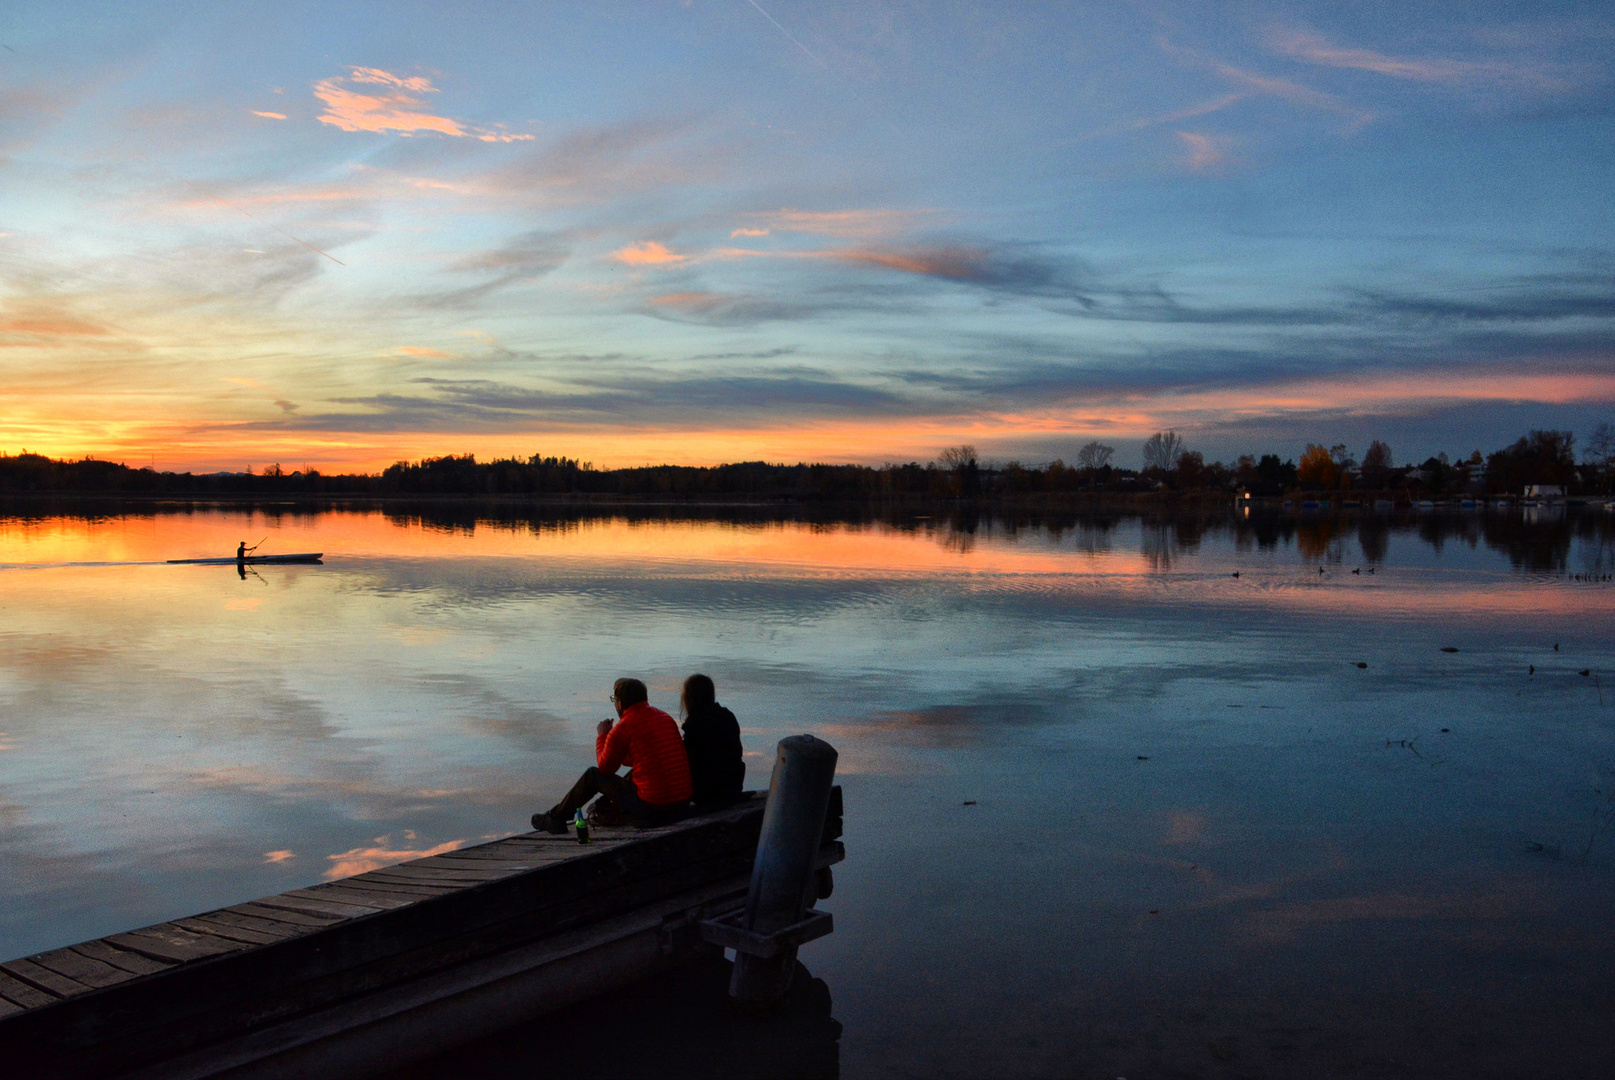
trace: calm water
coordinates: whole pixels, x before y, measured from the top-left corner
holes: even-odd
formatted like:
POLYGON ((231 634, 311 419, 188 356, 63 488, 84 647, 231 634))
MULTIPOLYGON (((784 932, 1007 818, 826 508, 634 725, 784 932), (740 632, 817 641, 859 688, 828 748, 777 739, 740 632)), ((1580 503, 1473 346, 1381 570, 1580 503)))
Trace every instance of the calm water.
POLYGON ((1605 513, 1530 523, 1518 514, 1418 520, 780 520, 600 516, 490 519, 471 509, 395 512, 154 511, 79 516, 9 508, 0 518, 0 955, 12 957, 519 830, 587 764, 613 677, 638 673, 669 710, 685 674, 706 670, 742 723, 755 785, 779 736, 809 730, 840 749, 849 860, 837 869, 836 934, 802 950, 815 983, 799 1011, 767 1030, 740 1027, 720 1009, 722 972, 700 971, 582 1009, 567 1020, 409 1076, 530 1076, 540 1064, 587 1063, 591 1017, 636 1014, 649 1036, 620 1045, 619 1076, 1193 1076, 1608 1075, 1614 1068, 1615 920, 1615 583, 1615 533, 1605 513), (325 551, 323 567, 154 566, 161 559, 224 554, 267 535, 266 552, 325 551))

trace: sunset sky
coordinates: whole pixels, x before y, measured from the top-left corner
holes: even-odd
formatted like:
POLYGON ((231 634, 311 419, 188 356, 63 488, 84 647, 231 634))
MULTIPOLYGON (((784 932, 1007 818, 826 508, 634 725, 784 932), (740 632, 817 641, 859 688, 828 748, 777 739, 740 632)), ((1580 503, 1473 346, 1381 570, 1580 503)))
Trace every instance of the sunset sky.
POLYGON ((969 5, 720 0, 624 4, 252 4, 213 0, 192 4, 9 4, 0 10, 0 452, 104 457, 174 469, 371 468, 435 453, 564 454, 606 465, 737 460, 922 461, 961 441, 994 458, 1044 462, 1099 437, 1131 466, 1150 432, 1173 426, 1209 458, 1385 437, 1399 460, 1496 447, 1540 425, 1587 433, 1615 411, 1615 17, 1609 4, 1485 3, 969 5))

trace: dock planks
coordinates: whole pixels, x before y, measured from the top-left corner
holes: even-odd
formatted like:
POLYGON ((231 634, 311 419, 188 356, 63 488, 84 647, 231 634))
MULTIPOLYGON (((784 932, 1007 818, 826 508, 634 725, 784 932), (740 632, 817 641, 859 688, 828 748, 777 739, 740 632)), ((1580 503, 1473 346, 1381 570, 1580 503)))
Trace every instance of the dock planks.
MULTIPOLYGON (((692 922, 743 897, 765 802, 755 795, 731 808, 654 830, 601 829, 587 846, 566 835, 522 834, 0 963, 0 1058, 15 1068, 62 1078, 173 1076, 286 1075, 311 1065, 357 1076, 408 1047, 434 1053, 470 1033, 467 1023, 514 1022, 693 955, 700 947, 692 922)), ((826 864, 840 858, 840 796, 836 789, 821 858, 826 864)))

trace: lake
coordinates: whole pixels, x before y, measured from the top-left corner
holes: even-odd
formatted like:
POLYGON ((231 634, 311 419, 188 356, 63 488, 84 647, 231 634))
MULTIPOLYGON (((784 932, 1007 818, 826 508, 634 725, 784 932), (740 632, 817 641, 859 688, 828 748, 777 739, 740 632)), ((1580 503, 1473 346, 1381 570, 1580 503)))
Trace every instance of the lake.
POLYGON ((366 508, 12 505, 0 507, 0 952, 14 957, 522 830, 588 765, 613 678, 638 674, 669 712, 685 675, 706 671, 743 726, 750 786, 764 786, 778 738, 810 731, 839 748, 849 859, 836 868, 835 934, 802 949, 813 999, 760 1035, 721 1010, 722 972, 702 969, 586 1007, 412 1076, 529 1076, 541 1061, 585 1070, 613 1015, 640 1016, 645 1045, 620 1045, 619 1076, 1280 1076, 1615 1075, 1615 597, 1615 525, 1606 511, 1333 516, 817 512, 810 520, 764 509, 603 508, 585 512, 455 504, 366 508), (264 538, 263 553, 325 552, 318 566, 166 566, 161 560, 226 554, 264 538))

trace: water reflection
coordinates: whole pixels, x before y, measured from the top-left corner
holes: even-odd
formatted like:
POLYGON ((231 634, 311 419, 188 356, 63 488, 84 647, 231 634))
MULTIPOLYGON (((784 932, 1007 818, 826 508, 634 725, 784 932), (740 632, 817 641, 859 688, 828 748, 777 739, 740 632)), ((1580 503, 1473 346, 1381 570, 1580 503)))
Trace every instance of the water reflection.
POLYGON ((737 1014, 726 1005, 730 963, 720 956, 689 965, 620 992, 605 995, 430 1060, 387 1074, 386 1080, 482 1080, 523 1076, 610 1077, 620 1080, 664 1080, 687 1077, 714 1080, 834 1080, 840 1075, 839 1044, 843 1026, 832 1017, 831 993, 824 980, 814 978, 799 961, 788 1001, 779 1015, 764 1020, 737 1014))
MULTIPOLYGON (((1505 1030, 1509 1011, 1546 1014, 1555 1046, 1585 1045, 1613 1006, 1615 866, 1609 771, 1615 767, 1614 625, 1609 618, 1610 517, 1588 510, 1533 523, 1518 515, 1007 514, 758 508, 538 508, 514 504, 389 506, 336 511, 296 507, 172 507, 0 515, 0 567, 0 605, 0 955, 10 957, 311 883, 370 862, 523 830, 540 794, 569 784, 591 752, 605 687, 625 672, 646 678, 655 704, 675 711, 677 686, 694 669, 717 677, 760 776, 776 738, 808 730, 837 744, 849 809, 832 936, 811 946, 813 969, 835 986, 841 1066, 851 1075, 1217 1075, 1298 1045, 1313 1064, 1403 1055, 1416 1038, 1460 1061, 1463 1039, 1505 1030), (266 551, 327 551, 325 566, 265 566, 249 581, 225 567, 151 565, 165 558, 220 555, 267 531, 266 551), (1400 1024, 1390 1043, 1365 1037, 1400 1024)), ((1530 1061, 1526 1036, 1509 1036, 1507 1061, 1530 1061)))
POLYGON ((910 540, 923 539, 935 545, 934 567, 955 556, 1010 569, 1007 560, 1027 551, 1086 555, 1096 559, 1132 550, 1150 573, 1170 572, 1212 539, 1236 552, 1296 551, 1305 562, 1383 565, 1400 545, 1399 565, 1423 565, 1439 559, 1449 548, 1497 554, 1508 568, 1535 573, 1597 575, 1615 567, 1615 516, 1600 507, 1573 507, 1548 516, 1520 511, 1303 514, 1222 511, 1128 514, 1107 510, 984 511, 966 506, 936 509, 927 514, 877 507, 549 506, 502 502, 395 503, 351 506, 260 504, 236 508, 189 504, 98 504, 92 507, 55 502, 0 504, 0 566, 152 560, 230 554, 235 527, 264 527, 271 532, 271 553, 317 537, 341 555, 519 554, 532 549, 523 540, 638 558, 666 551, 670 538, 684 555, 753 556, 795 548, 788 556, 846 565, 847 543, 826 545, 827 538, 864 538, 867 555, 882 545, 903 555, 877 561, 889 566, 909 561, 915 553, 910 540))

